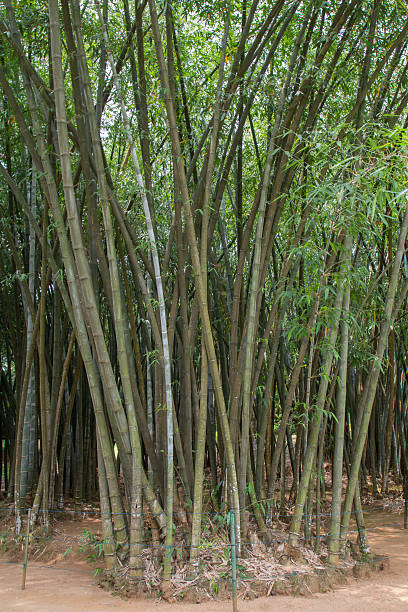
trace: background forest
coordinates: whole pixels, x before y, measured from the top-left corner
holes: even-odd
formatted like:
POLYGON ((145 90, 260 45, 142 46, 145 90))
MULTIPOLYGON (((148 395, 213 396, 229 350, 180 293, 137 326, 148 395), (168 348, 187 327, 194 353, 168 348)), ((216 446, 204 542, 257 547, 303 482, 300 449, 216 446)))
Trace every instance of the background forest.
POLYGON ((181 529, 193 565, 198 562, 204 514, 235 511, 237 548, 244 553, 249 527, 268 540, 273 519, 290 511, 289 544, 294 549, 313 527, 319 548, 320 507, 327 497, 326 467, 330 484, 331 515, 328 561, 334 565, 344 549, 352 511, 356 513, 362 551, 369 551, 361 508, 361 490, 368 485, 372 494, 386 493, 390 474, 402 480, 408 473, 406 299, 408 288, 406 241, 408 226, 408 11, 403 0, 135 0, 60 0, 4 0, 0 8, 0 249, 0 308, 3 331, 0 338, 0 487, 15 510, 18 533, 24 507, 33 506, 32 521, 48 524, 48 511, 74 499, 76 506, 100 496, 106 567, 126 562, 135 580, 143 573, 142 552, 148 539, 165 543, 163 580, 170 579, 174 535, 181 529))

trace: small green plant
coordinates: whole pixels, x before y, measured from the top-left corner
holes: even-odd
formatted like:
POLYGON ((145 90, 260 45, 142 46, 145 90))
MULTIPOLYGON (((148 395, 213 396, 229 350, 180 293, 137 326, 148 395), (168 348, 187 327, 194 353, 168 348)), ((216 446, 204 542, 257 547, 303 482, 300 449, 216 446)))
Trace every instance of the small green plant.
POLYGON ((72 551, 72 545, 68 547, 63 554, 63 558, 66 558, 64 557, 69 556, 72 551))
POLYGON ((96 538, 95 534, 88 530, 84 530, 80 541, 84 543, 81 545, 79 550, 82 552, 87 552, 87 559, 95 563, 100 559, 103 553, 103 549, 104 545, 103 541, 96 538))

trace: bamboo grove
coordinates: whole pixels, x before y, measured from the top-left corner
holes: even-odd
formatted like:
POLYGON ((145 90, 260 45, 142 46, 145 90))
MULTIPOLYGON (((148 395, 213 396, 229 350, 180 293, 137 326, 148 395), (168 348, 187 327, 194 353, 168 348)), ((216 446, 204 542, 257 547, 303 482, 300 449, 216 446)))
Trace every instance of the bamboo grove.
POLYGON ((405 3, 394 0, 205 0, 136 0, 134 7, 125 0, 3 1, 0 24, 0 190, 1 302, 0 459, 2 492, 15 509, 17 531, 21 530, 22 508, 33 507, 32 521, 48 524, 48 512, 73 499, 77 506, 99 495, 107 568, 126 562, 135 581, 143 571, 141 553, 148 539, 165 544, 164 581, 170 578, 174 527, 182 529, 192 565, 197 564, 204 511, 235 510, 237 543, 243 553, 252 514, 260 537, 267 538, 273 518, 292 509, 288 543, 295 548, 314 531, 319 547, 320 508, 328 493, 324 470, 330 465, 331 511, 329 562, 335 564, 344 549, 352 512, 356 510, 362 551, 369 551, 361 509, 361 490, 368 484, 373 494, 386 493, 390 474, 402 480, 407 476, 407 331, 405 313, 408 284, 407 237, 408 13, 405 3))

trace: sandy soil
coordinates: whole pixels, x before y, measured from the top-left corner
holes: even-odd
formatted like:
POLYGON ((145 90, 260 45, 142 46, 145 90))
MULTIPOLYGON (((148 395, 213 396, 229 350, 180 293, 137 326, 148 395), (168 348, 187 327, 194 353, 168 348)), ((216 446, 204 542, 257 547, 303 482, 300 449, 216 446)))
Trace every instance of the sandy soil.
MULTIPOLYGON (((115 598, 96 587, 88 565, 82 562, 65 561, 52 565, 30 562, 27 574, 26 591, 20 591, 21 567, 0 562, 0 610, 4 612, 28 611, 45 612, 64 611, 85 612, 98 612, 106 610, 141 612, 165 611, 170 612, 228 612, 232 609, 231 602, 211 602, 200 604, 169 604, 161 602, 132 600, 125 602, 115 598)), ((373 512, 368 515, 367 521, 372 549, 379 554, 387 554, 391 557, 390 571, 386 573, 373 574, 371 578, 360 581, 350 579, 347 585, 338 588, 333 592, 308 598, 283 597, 279 596, 264 598, 253 601, 239 601, 238 607, 240 612, 309 611, 319 611, 336 610, 343 612, 371 612, 389 610, 408 610, 408 532, 401 529, 402 517, 387 513, 373 512)))

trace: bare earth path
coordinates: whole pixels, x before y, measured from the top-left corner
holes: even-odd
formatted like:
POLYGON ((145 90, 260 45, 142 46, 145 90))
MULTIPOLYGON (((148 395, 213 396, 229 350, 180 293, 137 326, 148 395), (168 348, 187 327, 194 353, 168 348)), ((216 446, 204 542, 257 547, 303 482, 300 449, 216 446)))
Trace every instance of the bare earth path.
MULTIPOLYGON (((21 566, 0 564, 0 611, 5 612, 53 612, 57 611, 92 612, 100 612, 105 610, 143 612, 165 611, 170 612, 228 612, 232 609, 231 602, 209 602, 205 604, 169 604, 151 601, 134 601, 124 602, 109 595, 95 586, 88 566, 67 561, 48 567, 39 564, 31 563, 28 568, 26 591, 20 591, 21 566)), ((373 512, 368 515, 367 521, 372 549, 379 554, 387 554, 391 557, 390 572, 374 574, 369 579, 358 581, 350 579, 347 585, 340 587, 333 592, 308 598, 280 597, 261 598, 252 602, 240 601, 238 607, 241 612, 296 611, 302 608, 302 612, 335 610, 339 612, 371 612, 389 610, 408 610, 408 531, 401 529, 402 517, 387 513, 373 512)))

